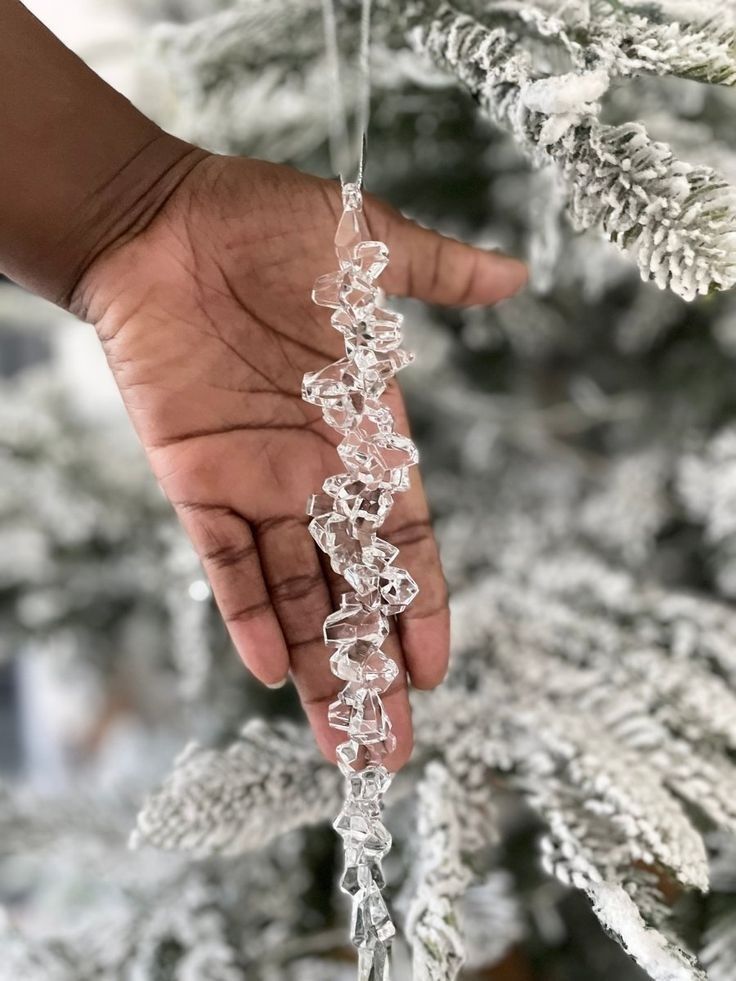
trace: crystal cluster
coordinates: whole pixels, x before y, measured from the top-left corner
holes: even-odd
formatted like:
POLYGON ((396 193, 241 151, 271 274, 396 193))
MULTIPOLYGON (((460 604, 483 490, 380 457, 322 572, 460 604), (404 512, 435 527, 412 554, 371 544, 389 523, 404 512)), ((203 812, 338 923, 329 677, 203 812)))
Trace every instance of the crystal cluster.
POLYGON ((333 569, 345 578, 351 589, 342 596, 340 608, 326 618, 323 631, 333 673, 346 684, 329 709, 329 724, 347 734, 337 751, 338 763, 346 778, 346 800, 334 826, 344 843, 345 868, 340 887, 352 897, 352 938, 359 951, 360 981, 388 981, 388 946, 395 931, 382 895, 383 879, 381 861, 391 847, 391 837, 381 819, 383 798, 392 778, 382 759, 396 746, 382 698, 398 674, 397 664, 381 650, 389 631, 389 617, 401 613, 415 597, 418 588, 409 573, 393 564, 399 551, 378 534, 391 509, 395 495, 409 488, 409 467, 417 462, 417 451, 410 439, 395 432, 393 415, 381 399, 391 378, 413 359, 400 348, 402 316, 382 308, 383 295, 375 281, 389 262, 387 246, 369 238, 362 212, 362 197, 358 184, 343 184, 343 213, 334 239, 339 269, 316 280, 312 296, 316 304, 332 309, 331 324, 345 339, 345 357, 303 378, 303 399, 321 408, 325 421, 343 435, 337 450, 345 470, 325 480, 321 492, 309 498, 310 530, 318 546, 328 555, 333 569))

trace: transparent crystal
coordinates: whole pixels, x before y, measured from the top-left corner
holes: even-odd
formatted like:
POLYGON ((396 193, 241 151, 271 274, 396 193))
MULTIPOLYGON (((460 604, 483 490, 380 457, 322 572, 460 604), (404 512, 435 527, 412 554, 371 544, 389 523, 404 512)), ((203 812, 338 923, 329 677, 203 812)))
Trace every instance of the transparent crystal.
POLYGON ((346 856, 345 866, 340 882, 340 888, 349 895, 355 895, 369 885, 371 880, 380 889, 384 888, 385 880, 380 859, 367 859, 362 848, 353 848, 344 840, 346 856))
POLYGON ((351 704, 345 701, 342 694, 328 706, 328 722, 333 728, 344 731, 349 731, 351 726, 351 722, 353 715, 353 708, 351 704))
POLYGON ((389 436, 394 434, 395 422, 394 416, 391 410, 386 406, 375 400, 366 400, 363 405, 363 410, 361 424, 363 431, 370 434, 371 436, 381 434, 389 436))
POLYGON ((361 605, 356 603, 342 607, 327 617, 324 624, 324 633, 325 643, 329 645, 339 645, 359 641, 365 641, 380 647, 388 634, 389 630, 387 619, 377 610, 367 610, 361 605))
POLYGON ((390 511, 393 501, 393 495, 383 488, 370 488, 350 474, 339 474, 327 479, 323 485, 324 495, 318 495, 331 500, 335 509, 351 521, 373 529, 378 527, 384 522, 390 511))
POLYGON ((380 800, 387 790, 391 782, 391 774, 383 767, 370 766, 359 772, 352 775, 349 779, 349 790, 351 797, 357 800, 380 800))
POLYGON ((357 323, 370 318, 374 311, 378 291, 368 283, 355 276, 346 276, 340 291, 339 301, 342 312, 357 323))
POLYGON ((330 510, 325 513, 315 516, 308 526, 308 531, 322 551, 330 553, 334 548, 342 532, 347 536, 347 521, 344 516, 330 510))
POLYGON ((372 568, 376 569, 380 571, 387 565, 391 565, 399 553, 399 549, 386 540, 374 536, 373 541, 367 546, 362 549, 362 553, 363 561, 372 568))
POLYGON ((373 609, 379 606, 381 602, 379 575, 375 573, 359 562, 345 568, 343 574, 346 580, 358 597, 364 607, 373 609))
POLYGON ((354 526, 345 516, 333 511, 314 517, 308 526, 308 530, 320 549, 329 555, 332 567, 339 574, 343 574, 346 569, 362 561, 364 544, 356 533, 354 526))
POLYGON ((396 433, 381 432, 370 434, 362 428, 356 428, 347 432, 337 448, 337 452, 346 468, 358 479, 368 486, 388 489, 402 487, 407 480, 406 469, 417 462, 417 451, 413 443, 409 438, 396 433))
POLYGON ((388 264, 389 256, 389 249, 384 243, 375 241, 362 241, 354 247, 352 256, 353 264, 359 268, 361 276, 372 282, 380 275, 388 264))
POLYGON ((315 304, 326 307, 338 309, 340 306, 340 296, 344 278, 343 273, 339 272, 337 273, 331 273, 320 276, 315 282, 312 291, 312 299, 315 304))
POLYGON ((354 260, 354 249, 363 241, 368 240, 367 226, 361 210, 357 208, 345 209, 339 221, 334 241, 336 251, 341 267, 351 266, 354 260))
POLYGON ((339 679, 365 687, 370 687, 377 691, 386 691, 398 674, 398 667, 393 659, 389 658, 376 646, 362 642, 341 647, 330 657, 331 670, 339 679))
POLYGON ((329 426, 339 431, 348 430, 360 424, 363 417, 365 402, 365 396, 359 392, 353 391, 344 396, 322 404, 323 417, 329 426))
POLYGON ((374 882, 372 886, 358 892, 353 909, 352 932, 354 942, 358 947, 371 948, 384 943, 395 935, 395 930, 379 888, 374 882))
POLYGON ((354 711, 351 717, 348 730, 352 738, 364 745, 376 743, 383 743, 389 736, 391 729, 390 719, 386 713, 379 693, 369 688, 358 710, 354 711))
POLYGON ((369 367, 373 361, 370 352, 386 353, 397 349, 401 343, 403 317, 399 314, 379 309, 374 306, 369 310, 367 305, 353 309, 336 309, 331 318, 332 326, 345 337, 347 351, 362 370, 369 367))
POLYGON ((336 757, 338 766, 343 774, 347 776, 354 772, 353 768, 357 761, 360 754, 360 745, 355 740, 349 739, 338 746, 336 752, 336 757))
POLYGON ((418 586, 407 570, 388 566, 380 575, 379 590, 384 611, 388 615, 397 615, 404 611, 409 604, 413 601, 418 592, 418 586))
POLYGON ((332 497, 326 493, 320 494, 312 494, 308 499, 306 510, 306 514, 312 517, 323 517, 331 513, 334 509, 334 501, 332 497))
POLYGON ((347 397, 356 386, 357 382, 356 378, 357 372, 353 363, 347 359, 342 359, 323 368, 318 371, 305 374, 302 384, 302 397, 306 401, 319 406, 347 397))
POLYGON ((363 948, 359 949, 358 981, 390 981, 389 974, 388 946, 384 943, 378 943, 370 949, 363 948))
POLYGON ((379 862, 390 850, 392 838, 379 816, 352 807, 345 806, 332 826, 343 839, 346 849, 350 848, 360 852, 360 862, 357 866, 356 884, 360 890, 360 874, 364 868, 371 881, 369 888, 376 885, 371 872, 372 867, 366 862, 379 862))

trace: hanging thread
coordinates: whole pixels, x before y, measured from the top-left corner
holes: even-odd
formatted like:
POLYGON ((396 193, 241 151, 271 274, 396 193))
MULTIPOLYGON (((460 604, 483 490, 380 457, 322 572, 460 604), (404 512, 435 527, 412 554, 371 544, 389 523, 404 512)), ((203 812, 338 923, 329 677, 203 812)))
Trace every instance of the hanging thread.
POLYGON ((345 101, 343 80, 340 65, 339 44, 335 0, 322 0, 322 6, 326 56, 330 75, 330 102, 329 143, 331 167, 343 183, 352 182, 362 188, 370 110, 370 56, 372 0, 361 0, 360 35, 358 57, 358 75, 355 120, 355 133, 351 138, 345 101))

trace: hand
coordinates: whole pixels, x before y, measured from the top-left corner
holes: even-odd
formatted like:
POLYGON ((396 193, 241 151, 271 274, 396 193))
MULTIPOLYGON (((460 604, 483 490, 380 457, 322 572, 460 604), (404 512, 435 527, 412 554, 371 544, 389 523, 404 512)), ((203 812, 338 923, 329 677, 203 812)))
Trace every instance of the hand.
MULTIPOLYGON (((286 167, 245 159, 209 156, 198 164, 142 232, 98 258, 81 283, 76 300, 96 326, 128 410, 157 477, 197 549, 238 653, 255 676, 268 685, 278 683, 291 671, 319 745, 329 758, 344 736, 327 725, 327 708, 342 684, 331 674, 322 636, 322 621, 336 606, 344 582, 331 572, 306 530, 305 499, 342 466, 335 450, 339 437, 300 396, 301 376, 342 356, 342 337, 330 327, 328 312, 311 304, 310 293, 314 278, 337 267, 332 242, 341 207, 339 186, 286 167)), ((411 490, 399 496, 382 534, 401 549, 400 562, 419 582, 419 597, 396 622, 385 649, 398 661, 400 672, 385 700, 399 745, 388 765, 398 769, 411 752, 411 723, 406 681, 423 690, 439 684, 447 669, 449 638, 447 596, 420 478, 414 469, 411 490)), ((387 292, 440 304, 487 304, 513 294, 525 281, 525 268, 519 261, 467 246, 419 227, 369 196, 364 209, 372 236, 389 244, 390 263, 380 282, 387 292)), ((400 432, 409 430, 398 387, 388 393, 400 432)))

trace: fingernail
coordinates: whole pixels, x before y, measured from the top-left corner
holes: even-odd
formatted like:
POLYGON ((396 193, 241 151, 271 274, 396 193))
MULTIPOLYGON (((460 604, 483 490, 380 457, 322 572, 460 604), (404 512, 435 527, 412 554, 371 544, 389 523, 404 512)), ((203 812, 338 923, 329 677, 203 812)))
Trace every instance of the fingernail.
POLYGON ((284 678, 277 682, 269 684, 265 684, 268 689, 275 690, 283 688, 285 686, 287 679, 285 676, 284 678))

